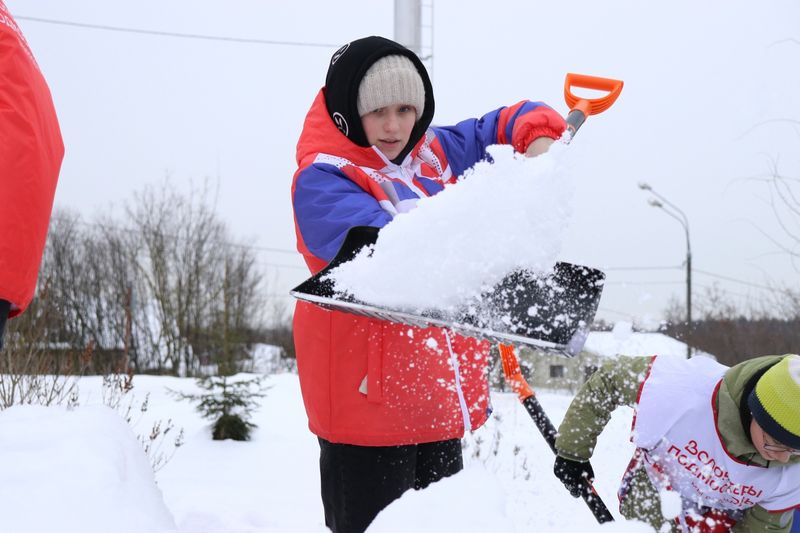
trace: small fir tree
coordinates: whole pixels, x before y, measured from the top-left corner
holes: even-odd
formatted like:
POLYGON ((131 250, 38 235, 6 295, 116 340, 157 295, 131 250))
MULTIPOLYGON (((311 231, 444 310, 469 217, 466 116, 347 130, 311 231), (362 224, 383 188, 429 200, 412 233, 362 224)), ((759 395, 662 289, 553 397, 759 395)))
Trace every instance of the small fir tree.
POLYGON ((197 380, 198 386, 206 391, 205 393, 193 394, 178 393, 179 398, 197 402, 196 409, 201 413, 203 417, 214 421, 212 436, 214 440, 221 440, 230 439, 240 441, 250 440, 251 430, 257 426, 249 421, 254 409, 258 407, 257 398, 264 397, 266 390, 261 383, 262 377, 255 377, 244 379, 235 379, 228 375, 201 377, 197 380))

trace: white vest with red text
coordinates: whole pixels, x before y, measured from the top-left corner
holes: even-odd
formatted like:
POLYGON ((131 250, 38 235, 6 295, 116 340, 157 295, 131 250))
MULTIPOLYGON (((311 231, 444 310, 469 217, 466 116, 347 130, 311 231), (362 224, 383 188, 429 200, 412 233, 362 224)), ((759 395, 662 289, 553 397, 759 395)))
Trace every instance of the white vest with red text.
POLYGON ((640 392, 634 420, 633 441, 644 453, 644 464, 650 478, 656 488, 678 491, 682 498, 698 505, 725 510, 740 510, 759 505, 769 511, 777 512, 787 510, 800 504, 800 464, 769 468, 749 464, 730 455, 725 448, 717 429, 717 410, 714 400, 727 367, 705 357, 697 357, 687 360, 659 355, 654 361, 640 392))

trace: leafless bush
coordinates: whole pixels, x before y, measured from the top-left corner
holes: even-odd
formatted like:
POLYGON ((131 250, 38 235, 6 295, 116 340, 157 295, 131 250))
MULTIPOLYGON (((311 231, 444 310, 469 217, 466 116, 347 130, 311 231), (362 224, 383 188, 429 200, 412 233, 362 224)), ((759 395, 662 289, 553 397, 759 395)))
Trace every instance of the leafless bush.
POLYGON ((32 404, 76 406, 78 390, 78 377, 91 361, 93 348, 90 342, 80 354, 70 350, 64 350, 62 346, 52 342, 53 335, 54 311, 46 283, 44 288, 25 313, 9 322, 4 347, 0 352, 0 410, 16 405, 32 404))
POLYGON ((130 371, 126 374, 115 373, 103 376, 102 393, 103 404, 115 410, 130 425, 136 436, 151 464, 152 470, 156 472, 165 466, 183 444, 184 432, 183 427, 176 431, 172 419, 164 420, 160 419, 153 422, 149 429, 143 432, 139 428, 145 414, 149 409, 149 393, 141 400, 137 399, 133 393, 134 385, 134 376, 130 371))

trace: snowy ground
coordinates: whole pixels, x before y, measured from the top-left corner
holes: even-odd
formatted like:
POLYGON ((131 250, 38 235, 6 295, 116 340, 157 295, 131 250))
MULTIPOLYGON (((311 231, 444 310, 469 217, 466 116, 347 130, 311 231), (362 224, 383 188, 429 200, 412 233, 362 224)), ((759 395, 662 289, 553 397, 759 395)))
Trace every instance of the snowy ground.
MULTIPOLYGON (((187 402, 176 400, 166 389, 196 392, 194 380, 164 377, 135 376, 134 387, 117 412, 132 404, 132 424, 125 424, 117 413, 103 407, 100 378, 84 378, 80 384, 81 406, 71 411, 61 408, 16 407, 0 412, 0 511, 4 531, 63 533, 132 533, 176 531, 182 533, 326 532, 319 495, 316 439, 308 432, 296 375, 284 374, 268 377, 269 390, 253 420, 259 426, 251 442, 211 441, 209 426, 187 402), (134 435, 149 435, 154 420, 171 421, 175 425, 153 456, 170 454, 174 436, 181 427, 185 433, 184 443, 153 477, 134 435), (138 413, 139 406, 149 393, 147 413, 138 413)), ((519 402, 510 394, 498 393, 493 396, 495 414, 489 423, 465 441, 465 470, 422 491, 408 493, 378 516, 369 532, 592 531, 649 531, 641 524, 616 522, 599 527, 582 502, 571 498, 551 473, 552 456, 519 402)), ((618 410, 602 437, 593 463, 601 496, 615 513, 615 488, 632 452, 627 437, 631 412, 618 410)), ((542 394, 538 398, 557 425, 570 401, 569 395, 542 394)))

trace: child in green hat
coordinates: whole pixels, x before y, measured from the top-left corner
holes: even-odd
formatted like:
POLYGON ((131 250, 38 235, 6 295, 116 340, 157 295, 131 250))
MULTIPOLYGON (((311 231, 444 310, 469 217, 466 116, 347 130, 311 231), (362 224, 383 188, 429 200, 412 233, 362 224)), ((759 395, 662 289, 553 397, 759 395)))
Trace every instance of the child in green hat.
POLYGON ((650 523, 656 530, 713 533, 729 531, 765 532, 790 531, 794 509, 800 505, 800 356, 794 355, 759 357, 729 368, 703 356, 686 360, 672 357, 620 357, 605 364, 583 386, 571 404, 559 429, 555 472, 573 495, 578 495, 584 478, 593 479, 590 459, 598 437, 616 407, 627 404, 635 409, 631 440, 637 447, 619 488, 620 510, 625 517, 650 523))

